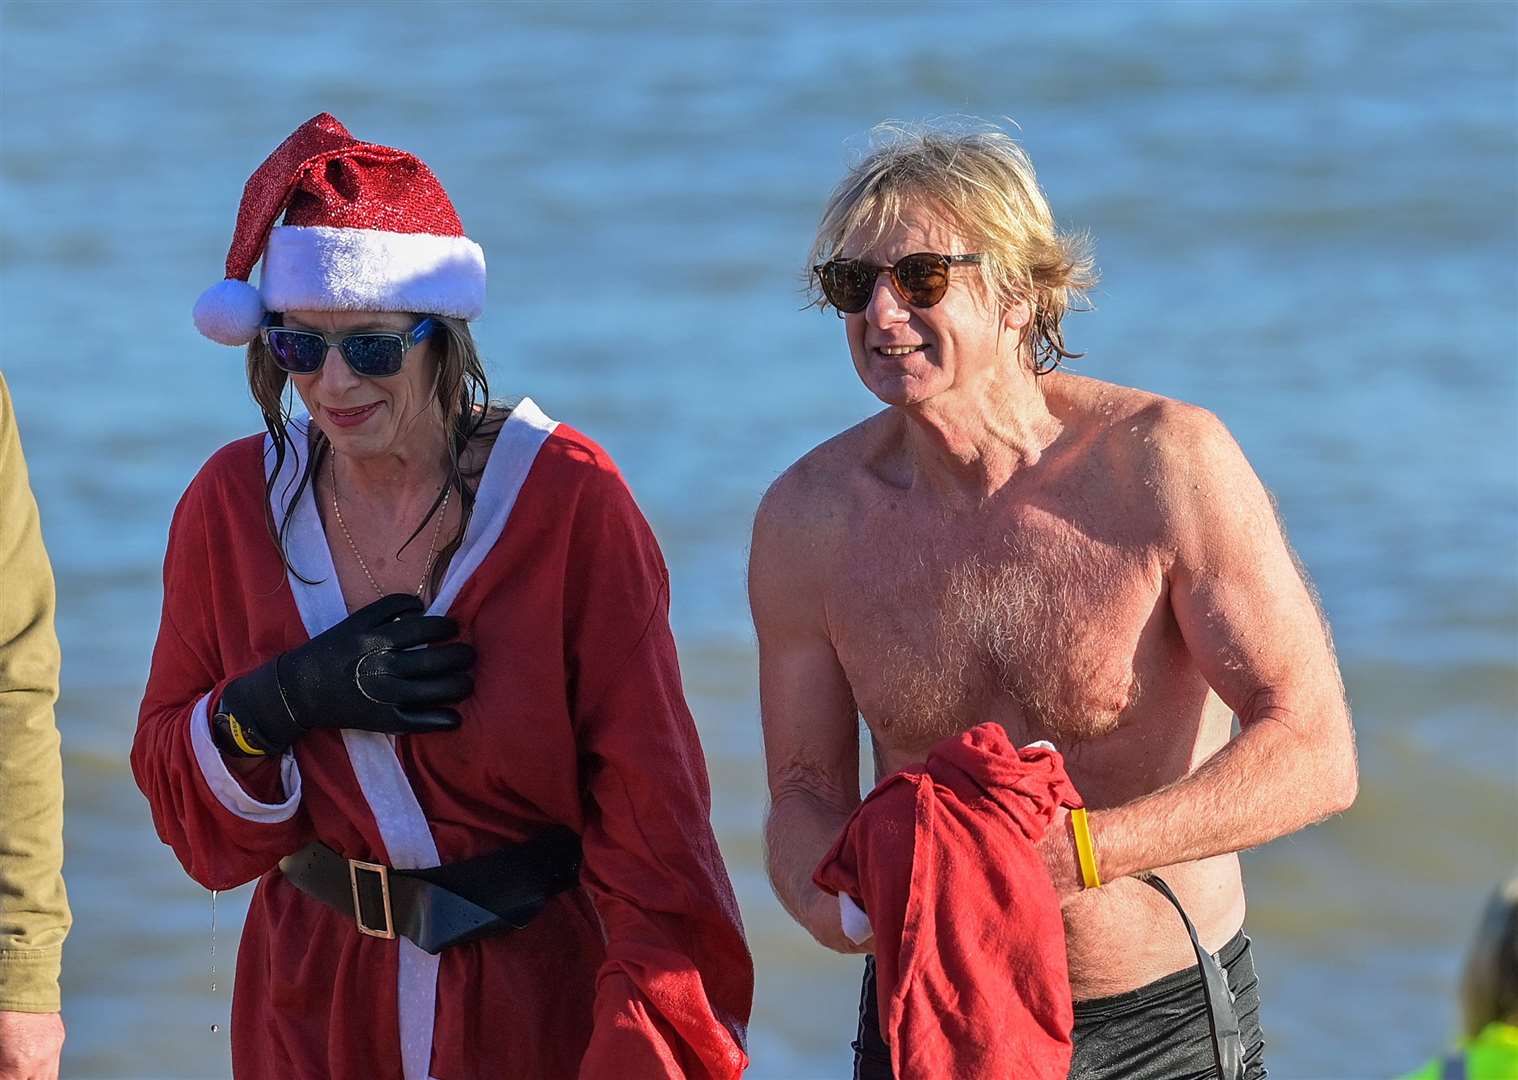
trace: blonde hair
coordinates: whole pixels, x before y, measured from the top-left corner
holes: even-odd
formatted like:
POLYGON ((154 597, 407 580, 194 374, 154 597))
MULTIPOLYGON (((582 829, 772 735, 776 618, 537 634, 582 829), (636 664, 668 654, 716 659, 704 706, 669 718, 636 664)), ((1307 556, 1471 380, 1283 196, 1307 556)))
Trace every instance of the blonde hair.
MULTIPOLYGON (((1035 371, 1043 372, 1080 355, 1066 350, 1061 323, 1066 311, 1085 301, 1084 293, 1097 281, 1088 236, 1059 233, 1028 154, 1009 135, 987 124, 907 124, 887 121, 871 131, 871 149, 851 168, 829 198, 816 232, 807 268, 838 256, 845 241, 862 237, 867 248, 898 223, 909 208, 923 203, 943 214, 947 222, 982 260, 979 273, 997 309, 1025 298, 1034 312, 1022 339, 1029 343, 1035 371)), ((813 304, 826 306, 815 276, 808 275, 813 304)))

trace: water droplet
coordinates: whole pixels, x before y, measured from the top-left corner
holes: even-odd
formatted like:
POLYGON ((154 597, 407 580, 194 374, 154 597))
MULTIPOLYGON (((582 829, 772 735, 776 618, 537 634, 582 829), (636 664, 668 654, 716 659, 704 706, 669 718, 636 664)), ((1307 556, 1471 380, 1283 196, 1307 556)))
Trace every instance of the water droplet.
POLYGON ((219 1024, 214 1023, 210 1025, 210 1029, 212 1033, 219 1033, 219 1024))
POLYGON ((216 958, 216 908, 217 890, 211 890, 211 927, 210 960, 211 989, 214 993, 217 985, 216 980, 217 971, 216 958))

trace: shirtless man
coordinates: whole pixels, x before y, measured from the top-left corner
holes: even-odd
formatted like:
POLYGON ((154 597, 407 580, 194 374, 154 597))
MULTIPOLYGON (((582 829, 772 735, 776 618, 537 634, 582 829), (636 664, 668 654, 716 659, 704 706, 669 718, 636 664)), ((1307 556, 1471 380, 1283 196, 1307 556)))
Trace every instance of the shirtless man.
MULTIPOLYGON (((813 250, 825 303, 838 309, 858 377, 888 407, 809 452, 774 483, 756 514, 749 587, 760 652, 762 710, 771 806, 766 826, 770 878, 783 905, 821 944, 840 952, 869 952, 843 935, 837 900, 814 887, 810 875, 860 801, 858 715, 872 735, 877 779, 923 759, 932 744, 984 721, 1000 722, 1015 743, 1052 740, 1088 805, 1101 888, 1084 889, 1069 820, 1053 824, 1039 846, 1062 903, 1076 1020, 1073 1078, 1203 1075, 1215 1065, 1195 953, 1172 906, 1134 874, 1158 871, 1229 973, 1251 1078, 1265 1075, 1238 853, 1346 809, 1356 796, 1357 772, 1350 718, 1327 627, 1279 526, 1271 499, 1222 423, 1203 408, 1051 368, 1066 357, 1059 320, 1092 273, 1079 244, 1059 234, 1025 153, 1000 131, 900 131, 847 174, 826 207, 813 250)), ((862 1007, 856 1076, 890 1075, 873 1007, 862 1007)))

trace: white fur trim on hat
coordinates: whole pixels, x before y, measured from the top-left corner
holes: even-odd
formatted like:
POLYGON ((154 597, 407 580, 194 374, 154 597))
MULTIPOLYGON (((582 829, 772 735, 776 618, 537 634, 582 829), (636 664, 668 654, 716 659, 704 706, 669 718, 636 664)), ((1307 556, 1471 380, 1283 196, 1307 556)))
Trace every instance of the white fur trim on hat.
POLYGON ((257 335, 266 313, 258 290, 245 281, 234 279, 224 279, 204 291, 198 299, 193 310, 194 323, 203 335, 222 344, 235 346, 248 344, 257 335))
POLYGON ((485 294, 485 263, 482 248, 467 237, 318 226, 280 226, 272 229, 264 255, 260 283, 263 305, 272 311, 313 310, 404 311, 444 315, 470 320, 483 313, 485 294))

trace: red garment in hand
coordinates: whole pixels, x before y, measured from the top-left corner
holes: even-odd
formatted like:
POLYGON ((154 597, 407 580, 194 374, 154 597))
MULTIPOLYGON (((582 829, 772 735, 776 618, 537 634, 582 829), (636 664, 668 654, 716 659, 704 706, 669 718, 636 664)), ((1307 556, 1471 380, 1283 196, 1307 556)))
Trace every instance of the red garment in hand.
POLYGON ((903 770, 884 779, 858 808, 813 878, 821 889, 854 897, 869 915, 874 932, 880 1021, 897 1078, 1064 1080, 1070 1064, 1073 1015, 1060 904, 1035 845, 1061 806, 1082 806, 1055 750, 1013 747, 1000 725, 988 722, 933 747, 925 765, 903 770))

